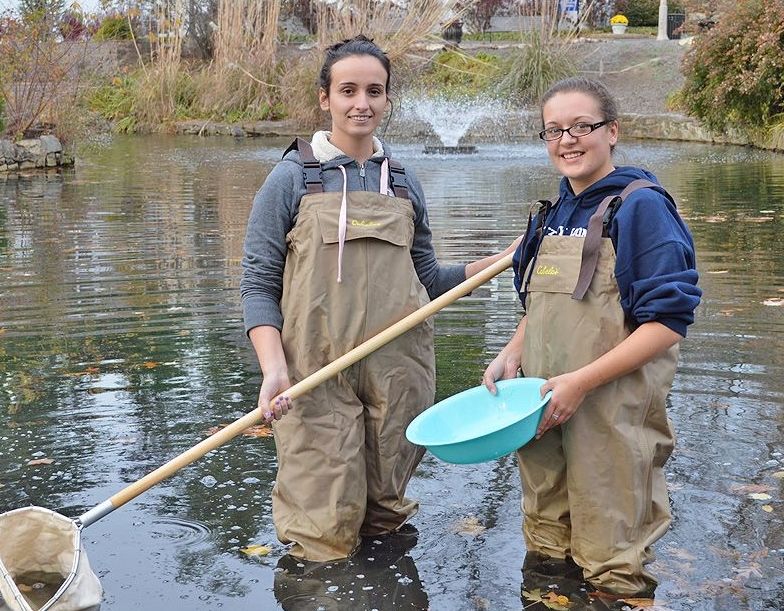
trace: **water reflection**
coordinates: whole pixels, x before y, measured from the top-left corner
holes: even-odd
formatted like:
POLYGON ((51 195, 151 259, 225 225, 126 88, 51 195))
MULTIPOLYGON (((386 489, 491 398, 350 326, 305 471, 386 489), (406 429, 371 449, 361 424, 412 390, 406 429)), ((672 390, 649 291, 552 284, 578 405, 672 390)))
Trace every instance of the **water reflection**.
MULTIPOLYGON (((34 177, 0 179, 0 511, 33 503, 75 517, 205 437, 207 430, 243 415, 255 404, 259 380, 257 364, 242 331, 238 286, 242 241, 253 194, 288 141, 151 137, 119 139, 110 147, 88 153, 73 170, 34 177), (37 458, 52 458, 52 464, 28 465, 37 458)), ((619 147, 619 161, 650 167, 673 193, 695 236, 705 299, 686 341, 669 405, 679 441, 667 471, 675 525, 658 546, 655 566, 665 606, 680 609, 776 608, 784 593, 784 529, 781 522, 784 462, 784 308, 773 305, 784 296, 784 157, 747 149, 676 143, 630 143, 619 147)), ((524 553, 520 529, 519 482, 513 457, 477 466, 446 465, 427 455, 411 485, 410 496, 420 499, 418 545, 405 550, 383 544, 351 561, 350 571, 336 566, 298 573, 274 538, 269 499, 276 466, 273 439, 241 436, 84 531, 88 554, 107 591, 104 610, 222 609, 275 608, 293 596, 329 596, 350 589, 381 610, 392 599, 422 609, 520 609, 520 570, 524 553), (268 558, 248 558, 238 550, 255 542, 273 548, 268 558), (374 590, 362 590, 360 574, 374 590)), ((415 170, 428 195, 430 219, 439 256, 446 262, 464 261, 499 250, 523 230, 527 202, 556 193, 558 183, 538 142, 506 146, 483 145, 471 158, 425 156, 418 145, 393 145, 392 150, 415 170)), ((486 362, 508 338, 521 313, 506 273, 437 316, 437 392, 439 399, 477 384, 486 362)))
POLYGON ((350 559, 331 563, 317 563, 302 561, 287 554, 280 558, 275 569, 274 591, 275 597, 285 611, 302 611, 356 609, 387 611, 429 609, 429 602, 414 561, 409 552, 417 543, 416 532, 413 528, 404 532, 376 538, 366 538, 359 549, 350 559))

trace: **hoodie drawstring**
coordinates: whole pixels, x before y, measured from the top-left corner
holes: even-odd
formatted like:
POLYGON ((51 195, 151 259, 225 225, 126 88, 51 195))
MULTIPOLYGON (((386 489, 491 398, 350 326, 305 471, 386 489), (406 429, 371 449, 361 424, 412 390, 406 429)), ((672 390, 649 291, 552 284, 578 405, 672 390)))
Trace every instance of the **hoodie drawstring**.
POLYGON ((347 228, 347 178, 346 171, 343 165, 338 165, 343 177, 343 184, 341 206, 339 214, 338 229, 338 263, 337 282, 342 283, 342 261, 345 241, 347 228))
MULTIPOLYGON (((338 222, 338 261, 337 282, 342 283, 342 262, 347 230, 347 176, 346 171, 343 165, 338 165, 343 177, 343 184, 341 204, 338 222)), ((385 195, 389 195, 389 168, 388 159, 384 158, 381 167, 380 184, 379 193, 385 195)))

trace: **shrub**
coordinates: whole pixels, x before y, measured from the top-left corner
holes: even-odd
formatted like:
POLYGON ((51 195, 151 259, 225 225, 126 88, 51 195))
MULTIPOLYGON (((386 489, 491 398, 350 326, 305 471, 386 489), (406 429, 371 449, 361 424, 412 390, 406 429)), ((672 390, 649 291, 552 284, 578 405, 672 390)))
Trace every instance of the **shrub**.
POLYGON ((93 40, 98 41, 123 40, 128 40, 132 38, 132 31, 127 17, 122 15, 111 15, 104 18, 97 30, 93 36, 93 40))
POLYGON ((523 103, 537 103, 552 84, 561 79, 575 75, 577 71, 568 46, 551 37, 544 35, 542 31, 533 30, 528 36, 525 44, 519 53, 515 54, 504 70, 505 76, 499 84, 500 93, 507 95, 523 103))
POLYGON ((87 36, 87 28, 81 15, 75 11, 67 11, 62 17, 58 25, 58 30, 64 41, 75 41, 83 39, 87 36))
POLYGON ((784 85, 780 76, 784 73, 784 0, 749 0, 736 4, 726 11, 716 26, 698 38, 696 44, 685 57, 683 69, 686 79, 682 100, 689 113, 699 118, 710 130, 721 131, 731 126, 752 130, 768 126, 776 115, 784 113, 784 85))
POLYGON ((435 56, 421 81, 426 89, 438 89, 447 95, 472 95, 486 90, 496 78, 500 71, 500 60, 498 56, 479 51, 475 56, 468 55, 457 50, 445 50, 435 56))
POLYGON ((95 89, 87 100, 90 109, 97 112, 106 119, 112 122, 114 130, 120 133, 132 133, 136 131, 137 127, 135 90, 138 86, 138 75, 134 74, 121 77, 115 77, 111 82, 95 89))

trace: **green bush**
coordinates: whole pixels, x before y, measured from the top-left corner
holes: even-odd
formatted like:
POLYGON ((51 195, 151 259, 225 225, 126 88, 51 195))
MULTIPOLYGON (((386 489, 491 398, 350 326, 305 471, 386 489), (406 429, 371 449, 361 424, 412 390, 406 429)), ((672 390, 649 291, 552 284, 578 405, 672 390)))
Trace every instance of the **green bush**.
POLYGON ((135 91, 138 86, 138 82, 134 75, 128 75, 123 77, 116 77, 110 82, 94 90, 88 101, 89 108, 112 122, 114 130, 120 133, 133 133, 137 130, 136 107, 136 98, 135 91))
POLYGON ((480 51, 475 55, 468 55, 456 50, 446 50, 439 53, 434 59, 422 78, 422 83, 426 89, 437 89, 448 95, 471 95, 485 91, 493 83, 500 71, 500 57, 480 51))
MULTIPOLYGON (((614 13, 619 13, 624 15, 628 18, 630 26, 658 26, 658 20, 660 0, 616 0, 614 9, 614 13)), ((670 0, 668 3, 668 13, 680 13, 684 10, 683 5, 679 2, 670 0)))
POLYGON ((688 112, 697 117, 710 129, 718 132, 730 127, 752 130, 767 128, 784 110, 784 87, 781 76, 784 72, 784 1, 747 0, 735 4, 724 13, 716 26, 696 39, 696 43, 685 57, 683 69, 686 80, 681 99, 688 112))
POLYGON ((98 41, 123 40, 128 40, 132 38, 132 31, 127 17, 119 15, 108 16, 103 20, 93 36, 93 40, 98 41))

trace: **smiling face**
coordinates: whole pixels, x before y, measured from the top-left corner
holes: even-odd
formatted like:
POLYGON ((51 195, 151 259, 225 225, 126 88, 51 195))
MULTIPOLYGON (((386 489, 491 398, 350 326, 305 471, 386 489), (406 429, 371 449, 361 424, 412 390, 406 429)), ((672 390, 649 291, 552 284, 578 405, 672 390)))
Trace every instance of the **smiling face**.
POLYGON ((388 75, 386 70, 378 59, 369 55, 351 55, 336 62, 331 66, 329 91, 320 88, 319 95, 321 109, 330 112, 332 122, 330 142, 349 155, 360 160, 368 159, 373 153, 372 138, 375 130, 382 120, 388 100, 386 86, 388 75))
MULTIPOLYGON (((555 168, 569 179, 573 192, 579 193, 614 170, 611 149, 617 141, 618 131, 617 121, 613 121, 578 139, 564 131, 560 139, 546 142, 548 154, 555 168)), ((542 116, 545 128, 555 127, 566 129, 577 123, 594 124, 612 117, 603 117, 598 100, 588 94, 577 91, 568 91, 555 94, 542 107, 542 116)))

